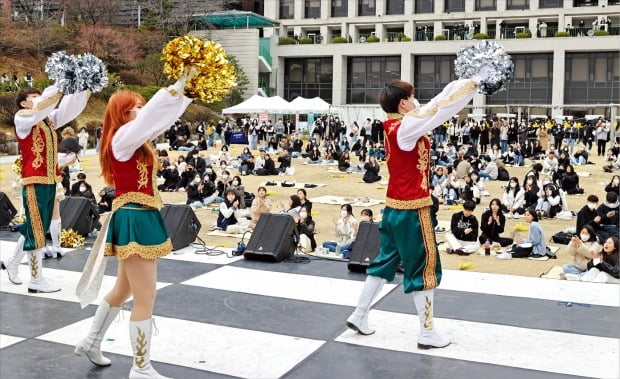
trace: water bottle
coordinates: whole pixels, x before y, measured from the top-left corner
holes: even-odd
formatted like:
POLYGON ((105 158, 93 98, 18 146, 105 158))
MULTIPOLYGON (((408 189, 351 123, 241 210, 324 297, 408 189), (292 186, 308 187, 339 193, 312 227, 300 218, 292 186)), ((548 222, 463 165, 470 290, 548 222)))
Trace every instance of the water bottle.
POLYGON ((484 244, 484 251, 486 256, 490 256, 490 249, 491 245, 489 239, 488 241, 488 238, 484 244))

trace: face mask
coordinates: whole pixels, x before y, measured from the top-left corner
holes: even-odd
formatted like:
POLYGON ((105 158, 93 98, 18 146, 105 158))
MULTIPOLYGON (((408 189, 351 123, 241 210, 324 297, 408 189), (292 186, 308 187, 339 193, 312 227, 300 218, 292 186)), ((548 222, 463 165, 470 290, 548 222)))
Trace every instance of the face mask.
POLYGON ((364 215, 361 217, 362 221, 370 221, 370 217, 366 215, 364 215))
POLYGON ((594 210, 596 207, 596 203, 588 203, 587 205, 590 210, 594 210))
POLYGON ((88 189, 84 186, 80 186, 79 188, 80 192, 84 192, 88 189))
POLYGON ((533 185, 533 180, 527 180, 527 184, 531 185, 532 183, 533 185))
POLYGON ((614 178, 613 183, 617 185, 620 184, 620 179, 615 179, 614 178))
POLYGON ((416 110, 419 110, 420 108, 420 104, 418 100, 414 98, 413 103, 415 107, 416 110))
POLYGON ((340 213, 341 217, 343 218, 347 216, 348 214, 349 213, 345 210, 341 210, 340 213))
POLYGON ((238 186, 239 184, 239 182, 235 180, 236 181, 232 181, 232 185, 234 186, 238 186))
POLYGON ((307 218, 307 212, 300 212, 299 214, 301 219, 302 217, 303 219, 307 218))
POLYGON ((586 240, 587 242, 590 238, 591 237, 587 234, 580 234, 580 239, 585 242, 586 240))
POLYGON ((198 184, 199 183, 201 179, 199 177, 194 179, 194 183, 198 184))
POLYGON ((510 187, 513 188, 515 188, 517 184, 515 183, 510 183, 510 187))

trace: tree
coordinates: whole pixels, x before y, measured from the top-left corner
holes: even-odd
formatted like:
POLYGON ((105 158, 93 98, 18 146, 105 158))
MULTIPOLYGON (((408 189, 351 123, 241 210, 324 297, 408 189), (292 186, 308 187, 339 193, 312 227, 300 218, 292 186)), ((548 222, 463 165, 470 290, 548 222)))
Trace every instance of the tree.
POLYGON ((163 72, 163 63, 161 60, 161 53, 153 53, 146 56, 143 61, 138 64, 137 67, 139 71, 142 75, 144 79, 147 83, 161 87, 165 85, 168 80, 166 76, 163 72))
POLYGON ((66 1, 67 10, 72 14, 76 14, 77 18, 84 22, 92 25, 109 23, 113 20, 110 16, 114 15, 121 2, 120 0, 81 0, 77 1, 73 0, 74 1, 66 1))
POLYGON ((137 44, 131 36, 117 29, 108 26, 94 25, 80 25, 78 29, 78 33, 76 46, 79 52, 88 52, 92 53, 104 61, 108 67, 108 70, 113 72, 133 67, 135 61, 142 57, 142 52, 137 44))

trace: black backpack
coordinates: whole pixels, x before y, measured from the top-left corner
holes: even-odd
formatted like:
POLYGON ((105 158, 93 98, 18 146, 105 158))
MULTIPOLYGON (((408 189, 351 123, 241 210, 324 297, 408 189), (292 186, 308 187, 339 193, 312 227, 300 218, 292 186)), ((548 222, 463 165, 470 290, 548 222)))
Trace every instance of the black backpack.
POLYGON ((499 167, 498 170, 498 175, 497 180, 504 181, 509 181, 510 178, 509 173, 505 168, 499 167))

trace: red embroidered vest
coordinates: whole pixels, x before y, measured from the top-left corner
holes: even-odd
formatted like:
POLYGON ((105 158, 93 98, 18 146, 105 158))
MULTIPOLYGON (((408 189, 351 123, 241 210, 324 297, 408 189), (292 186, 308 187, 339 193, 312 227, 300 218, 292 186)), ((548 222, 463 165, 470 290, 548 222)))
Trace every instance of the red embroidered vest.
POLYGON ((417 209, 432 205, 429 188, 430 160, 430 142, 426 136, 420 137, 412 151, 405 151, 400 149, 397 142, 397 133, 401 123, 402 115, 384 121, 385 143, 387 164, 390 175, 387 192, 386 206, 396 209, 417 209))
POLYGON ((32 127, 31 132, 23 139, 17 137, 18 143, 22 156, 22 181, 23 185, 36 184, 54 184, 61 181, 61 174, 57 164, 58 160, 58 136, 53 124, 49 118, 32 127))
POLYGON ((153 164, 149 164, 139 161, 137 151, 130 159, 124 162, 119 161, 112 157, 112 172, 115 184, 115 198, 113 202, 113 211, 128 203, 135 203, 158 209, 162 207, 161 199, 156 187, 156 168, 153 164))

